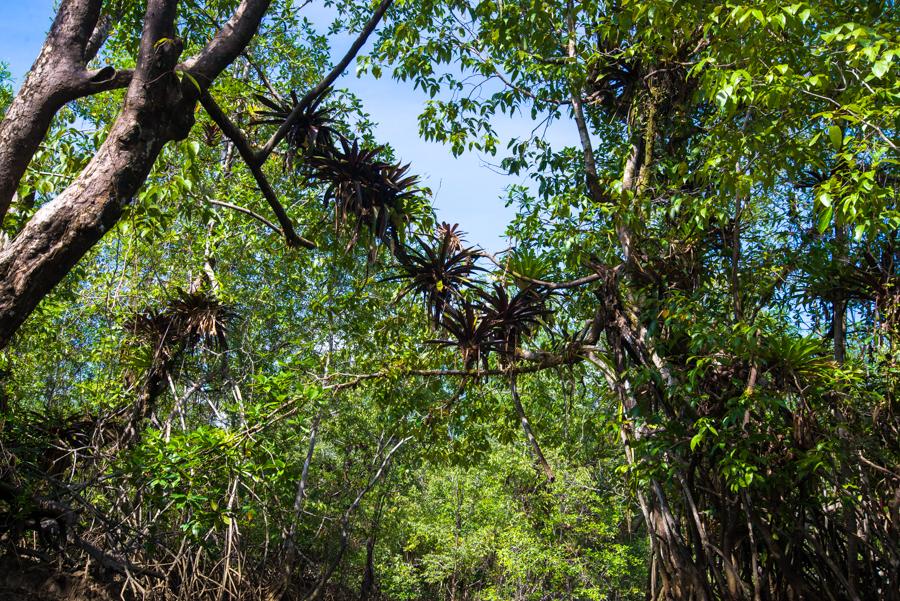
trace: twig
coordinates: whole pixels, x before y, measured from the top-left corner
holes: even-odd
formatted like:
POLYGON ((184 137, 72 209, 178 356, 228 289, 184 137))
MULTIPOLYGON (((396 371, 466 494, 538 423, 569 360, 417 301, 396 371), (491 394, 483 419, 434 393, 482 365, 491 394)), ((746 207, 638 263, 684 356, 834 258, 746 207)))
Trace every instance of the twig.
MULTIPOLYGON (((571 92, 571 105, 583 151, 586 180, 591 198, 595 203, 601 204, 610 201, 604 195, 599 183, 595 158, 582 104, 581 90, 573 85, 571 92)), ((567 0, 567 24, 569 37, 567 45, 567 54, 574 62, 577 56, 574 5, 573 0, 567 0)))
POLYGON ((394 376, 447 377, 460 377, 476 379, 487 376, 496 376, 507 375, 511 373, 518 374, 533 373, 552 368, 575 363, 583 359, 578 353, 570 353, 566 355, 540 355, 544 358, 536 364, 504 369, 481 369, 471 370, 449 369, 411 369, 398 372, 392 372, 387 370, 366 374, 360 374, 346 382, 325 386, 324 389, 336 391, 352 388, 367 380, 377 379, 394 376))
POLYGON ((305 597, 303 601, 312 601, 319 598, 326 584, 340 564, 349 542, 350 526, 350 517, 357 508, 365 495, 374 487, 386 471, 392 457, 398 449, 413 437, 407 436, 396 443, 386 455, 376 473, 370 480, 364 489, 360 491, 354 500, 344 513, 341 522, 341 546, 336 557, 321 578, 314 589, 305 597))
POLYGON ((311 249, 316 248, 316 244, 296 234, 291 221, 261 169, 262 162, 258 161, 254 152, 249 143, 237 126, 233 124, 208 92, 204 90, 199 99, 209 115, 236 147, 243 160, 250 170, 260 190, 276 216, 288 245, 292 247, 300 246, 311 249))
POLYGON ((495 256, 489 253, 483 251, 479 254, 486 258, 497 266, 517 279, 552 290, 567 289, 578 287, 597 281, 603 278, 605 274, 600 272, 587 276, 573 280, 564 282, 552 282, 529 277, 514 271, 507 266, 498 261, 495 256))
POLYGON ((208 203, 237 211, 245 214, 259 221, 281 236, 284 235, 281 229, 273 223, 262 216, 256 213, 251 210, 241 206, 222 201, 218 201, 213 199, 205 199, 208 203))
POLYGON ((861 451, 858 451, 858 455, 861 461, 865 464, 874 469, 892 477, 897 480, 900 480, 900 475, 884 467, 878 465, 869 460, 863 455, 861 451))
POLYGON ((300 117, 305 109, 314 103, 322 93, 326 91, 344 71, 365 43, 380 21, 393 0, 382 0, 379 6, 342 59, 323 80, 307 93, 293 109, 287 118, 278 129, 254 157, 257 165, 262 164, 268 157, 300 117))
POLYGON ((873 129, 893 151, 898 151, 898 147, 884 132, 881 128, 868 121, 852 110, 843 105, 839 102, 827 96, 815 93, 801 88, 797 88, 800 92, 819 99, 827 101, 840 109, 845 110, 851 115, 865 125, 873 129))
POLYGON ((517 390, 515 373, 510 373, 510 390, 512 399, 522 427, 534 453, 536 461, 540 464, 547 477, 548 481, 553 482, 555 479, 554 471, 546 459, 536 438, 532 430, 517 390))

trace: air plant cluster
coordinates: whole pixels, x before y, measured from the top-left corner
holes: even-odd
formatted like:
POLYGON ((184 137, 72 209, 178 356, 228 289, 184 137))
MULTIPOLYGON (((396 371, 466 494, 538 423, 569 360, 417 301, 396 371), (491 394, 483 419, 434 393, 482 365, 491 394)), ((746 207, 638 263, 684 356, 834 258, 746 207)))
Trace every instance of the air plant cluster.
POLYGON ((365 235, 370 251, 370 261, 374 260, 378 243, 386 244, 393 250, 399 246, 401 233, 406 227, 410 218, 406 209, 407 201, 419 194, 418 177, 408 175, 409 166, 382 161, 377 158, 383 151, 383 147, 361 149, 357 141, 351 143, 340 136, 340 148, 331 147, 329 151, 311 155, 307 163, 312 171, 310 179, 327 184, 324 200, 325 207, 333 203, 335 230, 349 230, 348 251, 365 235))
POLYGON ((180 290, 162 308, 149 310, 136 316, 129 325, 130 330, 138 339, 154 348, 157 361, 165 361, 182 351, 189 351, 204 346, 211 348, 224 348, 226 344, 227 323, 231 316, 230 310, 214 297, 203 292, 187 292, 180 290))
MULTIPOLYGON (((326 151, 334 145, 334 133, 330 110, 321 106, 321 101, 327 94, 325 93, 303 110, 287 132, 285 139, 289 149, 288 164, 293 164, 298 152, 303 155, 309 155, 321 150, 326 151)), ((255 111, 256 117, 250 122, 250 126, 261 125, 280 125, 285 122, 299 103, 296 92, 292 91, 290 103, 277 99, 269 98, 258 93, 253 96, 265 106, 267 110, 255 111)))
POLYGON ((396 253, 400 272, 394 279, 407 280, 397 299, 414 292, 422 297, 433 327, 441 330, 448 336, 428 341, 435 344, 459 349, 466 370, 471 370, 480 364, 486 368, 490 353, 496 352, 504 363, 513 359, 522 340, 531 335, 551 316, 547 304, 549 292, 528 285, 511 295, 506 287, 496 282, 487 290, 481 282, 473 277, 476 272, 485 270, 475 264, 481 253, 477 249, 463 247, 462 235, 457 226, 444 223, 430 239, 417 236, 418 248, 406 244, 400 252, 396 253))
POLYGON ((477 271, 485 271, 474 264, 478 257, 478 250, 471 248, 463 248, 461 234, 456 223, 452 226, 443 223, 431 241, 417 235, 418 248, 406 244, 398 254, 399 274, 393 278, 407 281, 397 300, 412 292, 421 296, 429 313, 432 324, 436 327, 442 323, 445 310, 449 308, 452 300, 462 298, 461 291, 472 284, 471 276, 477 271))
POLYGON ((591 71, 589 81, 591 80, 589 102, 597 106, 606 107, 613 118, 622 119, 627 117, 632 101, 640 86, 642 76, 640 63, 633 60, 618 59, 610 61, 600 61, 594 64, 591 71))
MULTIPOLYGON (((505 362, 512 359, 522 339, 532 334, 551 314, 546 304, 550 293, 526 284, 514 295, 498 283, 489 288, 474 277, 482 268, 475 265, 481 251, 463 246, 463 234, 456 225, 442 224, 433 236, 417 236, 412 244, 403 244, 402 235, 410 221, 409 202, 422 192, 418 185, 418 178, 408 174, 409 166, 381 160, 384 147, 362 148, 358 141, 351 141, 335 129, 328 110, 320 106, 324 94, 308 105, 285 137, 291 148, 291 158, 302 156, 301 169, 310 180, 325 185, 324 205, 333 207, 335 230, 346 234, 348 250, 362 241, 369 248, 369 261, 374 261, 379 245, 387 246, 398 262, 399 273, 393 279, 406 281, 397 300, 411 293, 421 296, 433 327, 448 335, 430 342, 459 348, 466 370, 486 363, 490 352, 497 352, 505 362)), ((255 124, 281 125, 301 102, 293 93, 289 103, 258 96, 268 110, 261 111, 255 124)))
MULTIPOLYGON (((369 248, 369 262, 375 261, 378 246, 384 244, 394 253, 410 220, 408 201, 421 193, 418 177, 409 175, 409 165, 387 162, 378 158, 384 154, 384 147, 361 148, 358 140, 350 140, 335 129, 329 109, 321 107, 322 100, 327 95, 326 91, 306 107, 292 125, 285 138, 289 148, 289 163, 293 164, 299 155, 303 160, 296 163, 310 181, 325 185, 324 203, 326 208, 333 204, 335 230, 348 236, 347 251, 362 241, 369 248)), ((282 125, 299 103, 295 93, 291 93, 291 104, 261 96, 256 97, 269 109, 256 113, 260 116, 253 124, 282 125)))
POLYGON ((141 383, 138 396, 131 409, 120 443, 128 445, 140 437, 140 422, 151 415, 167 379, 173 377, 179 358, 203 347, 222 350, 226 348, 227 324, 233 313, 216 298, 205 292, 187 292, 180 290, 160 309, 150 310, 136 316, 128 327, 139 343, 153 350, 149 362, 140 373, 129 373, 128 380, 137 377, 141 383))

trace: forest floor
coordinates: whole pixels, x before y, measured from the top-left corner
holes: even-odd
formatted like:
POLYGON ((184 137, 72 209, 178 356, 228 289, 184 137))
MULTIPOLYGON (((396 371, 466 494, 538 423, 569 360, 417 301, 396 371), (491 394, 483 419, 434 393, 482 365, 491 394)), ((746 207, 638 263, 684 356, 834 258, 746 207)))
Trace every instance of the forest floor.
POLYGON ((68 573, 57 570, 50 566, 20 557, 5 556, 0 559, 0 601, 111 601, 119 596, 112 591, 121 587, 116 583, 102 583, 92 576, 83 572, 68 573))

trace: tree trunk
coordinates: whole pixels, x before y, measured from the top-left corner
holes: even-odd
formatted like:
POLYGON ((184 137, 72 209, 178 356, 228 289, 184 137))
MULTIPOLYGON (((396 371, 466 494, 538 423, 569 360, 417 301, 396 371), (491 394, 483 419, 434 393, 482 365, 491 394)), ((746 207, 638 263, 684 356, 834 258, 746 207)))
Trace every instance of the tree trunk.
POLYGON ((100 13, 101 0, 63 0, 41 51, 0 125, 0 224, 5 216, 27 167, 49 129, 54 117, 64 104, 81 96, 124 85, 130 76, 128 72, 118 73, 110 67, 90 72, 84 64, 99 48, 105 33, 95 30, 100 13))
MULTIPOLYGON (((14 239, 0 250, 0 349, 7 345, 13 335, 38 304, 119 219, 124 208, 138 192, 165 143, 187 136, 194 121, 193 114, 200 92, 239 55, 255 33, 271 0, 243 0, 229 21, 200 53, 181 66, 192 78, 183 83, 175 71, 182 48, 175 31, 177 0, 148 0, 135 71, 130 80, 123 107, 108 136, 89 164, 61 194, 39 209, 14 239)), ((60 73, 71 75, 82 55, 99 16, 99 0, 64 0, 44 49, 26 83, 27 88, 16 98, 0 131, 0 173, 7 183, 0 182, 0 216, 8 206, 1 191, 8 189, 10 199, 31 156, 27 148, 38 146, 55 111, 52 107, 68 98, 58 91, 60 73), (67 51, 67 70, 48 65, 57 54, 56 39, 65 40, 59 48, 67 51), (41 118, 30 118, 27 111, 46 107, 41 118), (22 156, 12 158, 10 148, 22 156)), ((90 94, 91 86, 81 85, 76 91, 90 94)))
POLYGON ((170 140, 186 136, 193 123, 193 111, 171 110, 185 101, 182 85, 174 71, 182 47, 174 32, 175 1, 152 0, 147 10, 136 72, 127 93, 124 108, 98 152, 74 182, 53 200, 41 208, 19 233, 0 253, 0 346, 5 346, 12 335, 41 300, 118 220, 126 203, 130 202, 146 178, 164 144, 170 140), (156 45, 156 41, 167 37, 171 42, 156 45))

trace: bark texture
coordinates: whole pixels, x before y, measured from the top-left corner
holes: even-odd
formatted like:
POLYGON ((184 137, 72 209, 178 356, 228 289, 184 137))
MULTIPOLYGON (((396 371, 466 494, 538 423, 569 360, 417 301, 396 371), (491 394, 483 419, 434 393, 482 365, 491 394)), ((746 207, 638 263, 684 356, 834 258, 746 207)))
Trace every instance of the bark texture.
POLYGON ((48 130, 54 116, 65 103, 89 94, 124 85, 130 75, 126 72, 118 73, 110 67, 90 71, 85 64, 99 48, 105 35, 101 28, 97 28, 102 0, 63 0, 39 55, 0 125, 0 224, 7 212, 22 176, 48 130))

